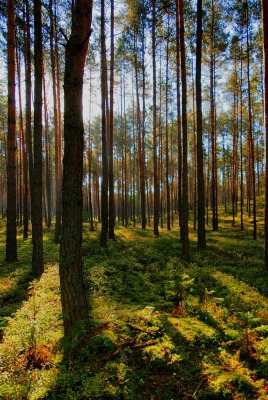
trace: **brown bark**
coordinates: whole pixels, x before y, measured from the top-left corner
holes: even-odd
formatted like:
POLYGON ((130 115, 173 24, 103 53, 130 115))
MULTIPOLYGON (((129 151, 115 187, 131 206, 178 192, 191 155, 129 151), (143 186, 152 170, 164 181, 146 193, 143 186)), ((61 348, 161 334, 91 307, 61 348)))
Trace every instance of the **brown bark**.
POLYGON ((55 183, 56 205, 56 212, 55 235, 55 242, 59 243, 60 239, 61 229, 61 170, 60 166, 61 162, 60 147, 60 141, 58 104, 58 97, 61 93, 57 93, 56 68, 55 42, 54 40, 55 32, 54 26, 55 20, 53 10, 53 0, 50 0, 49 4, 50 26, 50 56, 51 66, 52 82, 53 104, 54 129, 55 143, 55 183))
POLYGON ((73 13, 71 35, 66 45, 64 87, 64 149, 62 195, 62 234, 60 250, 60 278, 62 307, 64 322, 64 331, 66 335, 79 324, 88 322, 88 306, 83 282, 81 249, 82 241, 82 209, 83 205, 82 196, 83 162, 84 132, 82 109, 82 97, 84 68, 91 26, 92 10, 92 0, 76 0, 73 13))
POLYGON ((16 203, 17 199, 16 192, 16 114, 15 91, 15 4, 14 0, 8 0, 7 6, 8 28, 8 105, 8 128, 7 147, 8 151, 7 170, 7 213, 6 236, 6 261, 13 262, 17 260, 16 215, 16 203))
POLYGON ((114 117, 113 112, 114 104, 114 0, 111 0, 111 54, 110 77, 110 98, 109 131, 109 239, 115 239, 114 229, 115 223, 115 216, 114 193, 114 184, 113 151, 113 137, 114 117))
MULTIPOLYGON (((266 0, 262 0, 262 12, 263 34, 263 43, 264 65, 264 93, 265 115, 265 125, 266 147, 266 154, 268 154, 268 4, 266 0)), ((268 160, 266 156, 266 181, 265 204, 265 270, 268 271, 268 160)))
POLYGON ((44 270, 43 249, 42 206, 42 71, 43 61, 42 38, 41 11, 41 0, 36 0, 34 3, 34 67, 35 75, 34 98, 34 154, 33 173, 32 196, 32 241, 33 245, 32 262, 32 270, 35 276, 41 276, 44 270))
MULTIPOLYGON (((26 127, 25 131, 26 149, 26 159, 27 167, 29 171, 30 194, 31 204, 32 200, 33 168, 33 163, 32 140, 32 117, 31 94, 32 90, 31 67, 31 39, 30 26, 29 9, 29 5, 28 0, 25 0, 24 5, 24 17, 25 21, 24 40, 24 47, 25 69, 25 98, 26 112, 25 110, 26 118, 26 127)), ((28 238, 28 224, 24 228, 24 238, 28 238)), ((25 199, 25 205, 28 204, 28 200, 25 199)), ((28 190, 25 194, 28 198, 28 190)))
POLYGON ((257 231, 256 208, 256 195, 255 162, 255 154, 253 133, 252 110, 251 90, 250 77, 250 61, 249 38, 249 25, 248 6, 248 2, 245 3, 246 9, 246 29, 247 51, 247 80, 248 102, 248 148, 249 152, 248 163, 248 175, 249 195, 248 202, 249 200, 249 206, 250 208, 251 197, 250 193, 252 187, 253 209, 253 239, 257 240, 257 231))
POLYGON ((108 217, 109 219, 108 212, 108 169, 107 146, 108 141, 107 134, 107 67, 106 54, 105 31, 105 0, 102 0, 101 3, 101 99, 102 121, 102 175, 101 198, 101 219, 102 223, 101 236, 101 245, 105 247, 107 244, 107 239, 109 226, 108 217))
POLYGON ((22 105, 21 77, 21 54, 19 49, 17 48, 16 56, 17 60, 17 69, 18 83, 19 105, 19 111, 20 139, 19 143, 20 143, 19 149, 20 153, 19 157, 20 161, 20 171, 19 175, 20 179, 19 201, 20 223, 21 227, 23 223, 24 231, 24 238, 27 238, 28 234, 28 178, 27 157, 25 145, 25 138, 24 125, 22 105))
POLYGON ((45 189, 46 187, 45 193, 45 197, 46 201, 45 203, 47 207, 47 214, 46 212, 47 217, 46 224, 49 229, 51 227, 52 217, 52 195, 51 172, 51 155, 49 135, 49 124, 48 109, 46 91, 46 85, 44 73, 44 67, 43 70, 43 82, 44 104, 44 109, 45 131, 44 139, 45 143, 45 189))
POLYGON ((185 257, 189 255, 189 239, 188 216, 189 211, 188 208, 188 161, 187 157, 188 145, 188 138, 187 115, 187 93, 186 70, 186 56, 185 52, 184 29, 184 0, 178 0, 179 24, 180 45, 181 55, 181 70, 182 92, 182 135, 183 133, 182 142, 182 148, 183 146, 182 155, 182 212, 181 229, 182 253, 185 257))
POLYGON ((168 76, 169 78, 169 20, 168 22, 168 35, 166 47, 166 80, 165 84, 166 86, 165 101, 166 105, 165 116, 166 120, 165 121, 165 131, 166 135, 165 152, 165 157, 166 161, 165 168, 166 176, 165 174, 166 188, 166 200, 167 222, 167 230, 171 229, 170 207, 170 194, 169 173, 169 142, 168 121, 169 99, 169 92, 168 94, 169 81, 168 76))
POLYGON ((177 91, 176 89, 177 95, 177 128, 178 150, 178 197, 177 206, 179 217, 179 224, 181 227, 182 213, 182 154, 181 125, 181 88, 180 75, 181 77, 180 68, 181 63, 180 46, 180 41, 179 18, 179 4, 178 0, 176 2, 176 56, 177 60, 176 73, 177 78, 176 81, 177 91))
POLYGON ((202 115, 202 96, 201 77, 202 55, 202 0, 198 0, 197 5, 197 21, 196 44, 196 117, 197 139, 197 169, 198 199, 198 248, 205 248, 206 246, 205 216, 205 187, 203 165, 203 138, 202 115))
POLYGON ((155 0, 153 0, 152 21, 152 52, 153 74, 153 162, 154 184, 154 235, 159 237, 159 208, 160 204, 159 183, 159 174, 158 161, 157 148, 158 144, 157 135, 157 122, 156 99, 156 9, 155 0))

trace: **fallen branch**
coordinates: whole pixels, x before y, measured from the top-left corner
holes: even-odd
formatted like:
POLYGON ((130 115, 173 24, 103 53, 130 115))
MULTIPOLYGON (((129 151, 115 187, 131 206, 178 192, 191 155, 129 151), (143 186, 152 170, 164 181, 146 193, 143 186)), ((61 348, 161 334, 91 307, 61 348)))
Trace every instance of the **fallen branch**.
POLYGON ((138 326, 134 325, 130 323, 128 323, 127 326, 129 326, 131 328, 140 332, 143 332, 148 334, 150 335, 154 334, 152 332, 145 329, 141 328, 138 326))
POLYGON ((141 348, 156 344, 157 342, 157 340, 153 340, 146 342, 139 343, 135 343, 137 338, 135 337, 123 343, 118 345, 117 349, 111 354, 104 356, 98 359, 98 361, 107 361, 113 358, 119 354, 124 348, 128 346, 134 348, 141 348))
POLYGON ((207 379, 206 377, 204 378, 203 378, 201 382, 198 384, 197 388, 192 396, 193 397, 195 397, 203 384, 207 379))
POLYGON ((145 347, 156 344, 157 342, 157 340, 152 340, 150 341, 141 343, 133 344, 133 346, 131 347, 136 348, 140 348, 145 347))

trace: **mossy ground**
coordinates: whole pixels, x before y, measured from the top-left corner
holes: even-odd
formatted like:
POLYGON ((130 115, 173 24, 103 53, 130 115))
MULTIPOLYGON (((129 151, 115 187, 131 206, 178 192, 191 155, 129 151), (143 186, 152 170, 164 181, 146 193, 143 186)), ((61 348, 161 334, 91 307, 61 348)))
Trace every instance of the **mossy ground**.
MULTIPOLYGON (((232 228, 229 214, 221 212, 219 232, 207 232, 207 250, 196 251, 196 233, 191 229, 191 250, 189 259, 182 259, 178 228, 174 227, 171 231, 161 230, 160 237, 154 238, 153 231, 149 228, 144 232, 138 227, 116 228, 116 241, 111 241, 106 249, 100 248, 98 232, 90 232, 88 224, 84 224, 83 258, 85 283, 90 305, 92 332, 82 338, 82 328, 71 342, 63 341, 58 272, 58 247, 53 242, 53 231, 44 230, 44 244, 46 265, 45 272, 39 281, 33 279, 31 272, 31 240, 23 240, 20 230, 18 238, 19 260, 16 264, 0 263, 0 326, 2 337, 0 348, 0 399, 104 399, 148 400, 197 399, 268 399, 268 275, 263 270, 263 237, 253 241, 250 221, 245 221, 245 229, 241 231, 239 226, 232 228)), ((4 261, 4 224, 0 239, 0 258, 4 261)), ((263 227, 261 223, 259 229, 260 237, 263 227)))

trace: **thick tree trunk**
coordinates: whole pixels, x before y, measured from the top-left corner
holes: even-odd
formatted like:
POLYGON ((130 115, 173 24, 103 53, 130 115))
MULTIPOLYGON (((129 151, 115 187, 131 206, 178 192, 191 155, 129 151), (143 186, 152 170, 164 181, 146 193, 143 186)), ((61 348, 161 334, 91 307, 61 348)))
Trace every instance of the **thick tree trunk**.
POLYGON ((8 151, 7 172, 7 214, 6 237, 6 261, 13 262, 17 260, 16 215, 16 197, 17 199, 16 190, 16 114, 15 91, 15 4, 14 0, 8 0, 7 8, 8 16, 8 128, 7 147, 8 151))
POLYGON ((82 209, 83 205, 82 196, 83 161, 84 133, 82 109, 83 74, 91 26, 92 6, 92 0, 77 0, 73 12, 71 36, 66 45, 64 85, 64 149, 62 195, 62 234, 60 250, 60 276, 62 308, 64 321, 64 331, 66 335, 78 324, 88 322, 88 306, 83 282, 81 249, 82 241, 82 209))

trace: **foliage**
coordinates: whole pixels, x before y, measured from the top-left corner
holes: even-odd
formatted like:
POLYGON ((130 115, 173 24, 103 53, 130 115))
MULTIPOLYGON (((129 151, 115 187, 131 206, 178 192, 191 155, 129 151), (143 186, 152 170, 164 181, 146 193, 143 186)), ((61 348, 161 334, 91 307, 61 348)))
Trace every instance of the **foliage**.
POLYGON ((30 257, 30 241, 22 239, 19 232, 19 253, 24 255, 16 267, 6 263, 1 266, 0 287, 1 296, 3 337, 0 347, 0 398, 7 399, 138 399, 206 398, 213 399, 266 399, 268 394, 268 344, 267 277, 262 269, 262 253, 261 244, 255 243, 246 232, 228 228, 228 214, 221 219, 219 232, 208 232, 208 249, 196 252, 195 238, 191 230, 191 259, 187 261, 180 257, 181 249, 177 229, 169 231, 162 230, 159 238, 155 239, 151 230, 144 232, 136 228, 116 227, 117 240, 110 242, 107 248, 101 249, 98 238, 98 231, 90 232, 88 225, 84 225, 83 257, 84 261, 84 277, 91 309, 92 332, 86 333, 83 327, 78 327, 77 334, 72 342, 62 341, 62 328, 57 261, 58 247, 54 244, 51 230, 44 231, 46 269, 40 281, 33 280, 29 271, 30 257))

